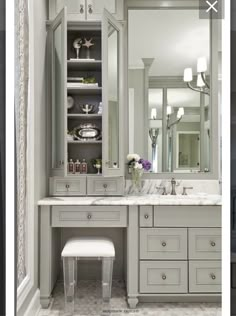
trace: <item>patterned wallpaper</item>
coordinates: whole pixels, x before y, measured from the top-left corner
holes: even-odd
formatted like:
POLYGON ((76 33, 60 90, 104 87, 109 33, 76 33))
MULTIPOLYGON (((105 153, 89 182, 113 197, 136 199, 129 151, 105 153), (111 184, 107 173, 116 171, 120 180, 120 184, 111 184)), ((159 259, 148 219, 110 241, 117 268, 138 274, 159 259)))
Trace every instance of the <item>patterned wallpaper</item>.
POLYGON ((27 272, 26 261, 26 229, 27 231, 26 222, 27 224, 26 217, 26 189, 27 163, 26 159, 27 143, 27 112, 28 90, 28 5, 27 0, 15 0, 15 57, 16 61, 15 63, 16 67, 15 80, 15 110, 16 144, 16 195, 17 225, 16 229, 17 241, 17 285, 19 286, 25 277, 27 272))

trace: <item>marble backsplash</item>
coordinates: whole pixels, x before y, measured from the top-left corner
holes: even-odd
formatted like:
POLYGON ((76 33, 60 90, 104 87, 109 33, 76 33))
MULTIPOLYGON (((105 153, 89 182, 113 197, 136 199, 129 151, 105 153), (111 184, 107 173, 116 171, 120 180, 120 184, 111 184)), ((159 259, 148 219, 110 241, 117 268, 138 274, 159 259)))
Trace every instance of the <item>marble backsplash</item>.
MULTIPOLYGON (((199 193, 212 194, 221 194, 221 186, 218 180, 180 180, 176 179, 177 184, 176 187, 176 193, 181 195, 183 191, 183 187, 193 187, 193 189, 191 189, 187 190, 187 194, 195 194, 199 193)), ((170 179, 159 180, 159 179, 155 180, 151 180, 145 179, 146 180, 142 180, 142 189, 141 193, 146 194, 162 194, 163 190, 161 189, 156 188, 159 187, 166 187, 166 190, 169 195, 171 191, 171 184, 170 179)), ((130 180, 126 180, 125 189, 125 194, 132 194, 133 192, 132 181, 130 180)))

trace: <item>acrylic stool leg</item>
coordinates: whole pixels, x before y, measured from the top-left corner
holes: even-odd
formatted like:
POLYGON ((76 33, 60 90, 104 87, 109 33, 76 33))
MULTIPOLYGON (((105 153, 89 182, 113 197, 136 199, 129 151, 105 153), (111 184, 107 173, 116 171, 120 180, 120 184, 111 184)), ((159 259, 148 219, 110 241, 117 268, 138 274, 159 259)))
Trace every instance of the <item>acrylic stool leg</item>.
POLYGON ((113 258, 103 258, 102 263, 102 294, 103 300, 109 302, 109 301, 111 297, 112 277, 113 269, 113 258))
POLYGON ((73 314, 74 310, 74 306, 75 286, 75 270, 76 262, 75 258, 69 257, 64 257, 63 260, 63 267, 64 281, 64 285, 65 305, 65 311, 70 314, 73 314))

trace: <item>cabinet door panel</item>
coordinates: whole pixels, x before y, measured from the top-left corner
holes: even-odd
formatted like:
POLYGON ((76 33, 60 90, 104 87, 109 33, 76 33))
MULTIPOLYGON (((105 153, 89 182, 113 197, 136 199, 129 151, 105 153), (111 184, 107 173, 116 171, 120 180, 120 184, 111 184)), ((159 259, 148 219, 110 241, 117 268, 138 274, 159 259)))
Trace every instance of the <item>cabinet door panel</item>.
POLYGON ((72 21, 76 21, 85 20, 86 13, 85 0, 53 0, 49 1, 49 17, 50 19, 54 19, 64 7, 67 7, 68 19, 68 20, 72 21))
POLYGON ((103 43, 102 47, 103 71, 102 75, 103 95, 103 139, 104 143, 103 148, 103 172, 105 176, 119 176, 123 175, 124 164, 123 159, 123 139, 122 135, 123 125, 123 112, 122 108, 123 104, 123 82, 122 77, 123 61, 122 44, 123 40, 122 29, 122 25, 114 19, 114 18, 108 11, 104 10, 104 14, 102 26, 103 37, 102 38, 103 43))
POLYGON ((117 1, 115 0, 87 0, 87 19, 90 20, 99 20, 101 19, 104 8, 110 12, 110 13, 115 14, 116 12, 117 1))
POLYGON ((65 160, 64 162, 65 154, 64 150, 65 148, 65 115, 66 93, 66 65, 67 67, 66 58, 67 32, 67 11, 65 7, 59 14, 53 22, 50 30, 52 42, 51 51, 52 82, 52 92, 51 96, 52 106, 52 170, 63 175, 65 170, 65 160))

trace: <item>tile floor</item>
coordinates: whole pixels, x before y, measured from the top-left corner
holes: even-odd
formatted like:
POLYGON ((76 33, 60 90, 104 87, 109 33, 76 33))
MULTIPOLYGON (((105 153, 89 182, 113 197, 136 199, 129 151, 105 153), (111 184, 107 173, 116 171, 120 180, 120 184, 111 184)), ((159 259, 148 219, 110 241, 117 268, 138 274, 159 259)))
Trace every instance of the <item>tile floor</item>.
MULTIPOLYGON (((221 316, 221 308, 220 304, 206 303, 197 304, 189 303, 177 303, 173 304, 161 303, 140 303, 135 310, 128 309, 125 296, 125 287, 123 281, 113 281, 112 296, 110 303, 103 303, 101 297, 101 281, 79 281, 77 293, 75 300, 75 311, 74 316, 150 316, 221 316)), ((63 284, 62 282, 58 282, 54 291, 53 296, 54 298, 49 308, 40 310, 38 316, 64 316, 68 315, 64 311, 64 299, 63 284)))

